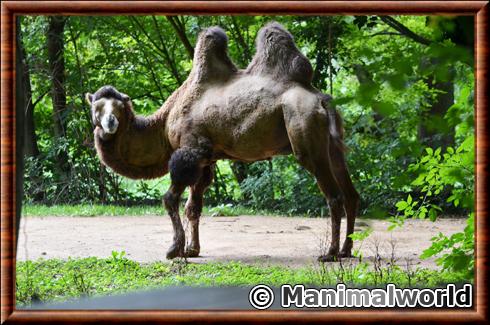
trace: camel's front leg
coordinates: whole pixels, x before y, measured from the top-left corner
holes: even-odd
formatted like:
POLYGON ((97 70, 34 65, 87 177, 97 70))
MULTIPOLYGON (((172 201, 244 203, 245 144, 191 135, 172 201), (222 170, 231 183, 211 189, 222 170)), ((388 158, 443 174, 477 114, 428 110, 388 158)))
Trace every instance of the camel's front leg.
POLYGON ((185 186, 172 184, 169 189, 164 196, 163 201, 171 219, 174 233, 173 242, 172 246, 168 250, 166 255, 167 259, 172 259, 176 257, 184 257, 185 235, 180 218, 179 213, 179 203, 181 195, 185 188, 185 186))
POLYGON ((203 168, 202 175, 197 183, 190 187, 190 193, 185 208, 185 212, 191 227, 191 241, 186 248, 185 253, 187 257, 198 257, 200 252, 199 231, 199 222, 203 205, 203 197, 204 193, 212 181, 213 177, 214 164, 211 166, 207 166, 203 168))
MULTIPOLYGON (((164 203, 172 222, 174 233, 174 241, 167 253, 167 258, 170 259, 177 257, 184 257, 185 235, 179 215, 179 205, 181 194, 187 186, 193 186, 197 184, 203 175, 203 165, 205 165, 206 156, 203 150, 187 147, 183 147, 175 151, 172 155, 169 161, 169 168, 171 180, 171 185, 164 197, 164 203)), ((193 228, 197 230, 198 223, 194 223, 193 228)), ((202 209, 202 201, 200 205, 202 209)))

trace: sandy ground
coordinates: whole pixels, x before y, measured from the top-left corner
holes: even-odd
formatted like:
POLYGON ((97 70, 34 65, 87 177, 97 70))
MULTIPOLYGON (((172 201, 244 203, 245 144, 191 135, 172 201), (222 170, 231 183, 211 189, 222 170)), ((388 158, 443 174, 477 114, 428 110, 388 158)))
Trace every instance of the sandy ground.
MULTIPOLYGON (((123 216, 111 217, 102 216, 98 217, 31 217, 23 218, 20 229, 18 259, 59 258, 96 256, 105 258, 111 256, 111 251, 125 251, 128 258, 142 262, 164 260, 166 249, 170 246, 172 238, 172 229, 170 219, 165 216, 123 216)), ((240 216, 236 217, 202 217, 200 231, 201 239, 201 257, 189 259, 193 262, 202 263, 209 261, 225 261, 238 260, 246 263, 279 264, 296 267, 315 263, 317 257, 321 251, 325 236, 329 234, 330 220, 326 219, 267 216, 240 216)), ((430 238, 439 233, 450 234, 464 229, 465 219, 439 219, 436 223, 425 220, 408 220, 404 227, 390 232, 387 229, 389 222, 377 220, 361 220, 356 223, 356 231, 362 230, 369 226, 374 230, 371 236, 362 243, 361 252, 366 260, 373 259, 375 242, 379 243, 379 250, 382 258, 389 258, 392 252, 391 243, 395 244, 395 255, 400 264, 405 264, 406 259, 410 259, 412 265, 424 267, 435 267, 434 259, 421 261, 418 257, 423 250, 430 246, 430 238)), ((342 230, 345 231, 345 220, 342 220, 342 230)), ((356 242, 355 249, 360 244, 356 242)))

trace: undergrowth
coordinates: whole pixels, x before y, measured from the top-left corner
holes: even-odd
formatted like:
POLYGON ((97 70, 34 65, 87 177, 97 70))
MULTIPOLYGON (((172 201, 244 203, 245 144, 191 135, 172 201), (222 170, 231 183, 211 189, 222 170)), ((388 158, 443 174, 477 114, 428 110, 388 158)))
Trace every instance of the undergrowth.
POLYGON ((423 287, 433 287, 447 283, 464 282, 464 278, 457 273, 418 268, 414 268, 410 265, 381 265, 377 267, 363 261, 359 263, 347 262, 321 264, 295 268, 280 266, 249 265, 238 262, 194 264, 181 259, 171 263, 165 262, 155 262, 147 264, 139 263, 126 258, 124 252, 114 252, 110 258, 99 258, 93 257, 66 260, 54 259, 17 262, 16 301, 20 307, 36 302, 44 302, 65 301, 73 298, 105 295, 121 293, 139 289, 152 289, 171 286, 247 286, 261 283, 276 286, 283 284, 306 284, 320 286, 330 286, 341 282, 351 286, 383 286, 387 283, 393 283, 400 287, 418 286, 423 287))

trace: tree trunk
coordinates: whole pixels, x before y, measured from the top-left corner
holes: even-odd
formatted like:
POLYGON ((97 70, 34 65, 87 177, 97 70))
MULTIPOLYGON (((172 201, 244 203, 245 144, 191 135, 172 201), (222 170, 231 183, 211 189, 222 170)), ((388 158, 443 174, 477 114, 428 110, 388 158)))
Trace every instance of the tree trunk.
POLYGON ((66 20, 65 17, 59 16, 53 16, 49 18, 49 22, 47 38, 48 56, 50 73, 52 85, 53 120, 54 124, 54 133, 56 138, 60 138, 65 135, 64 116, 66 109, 66 97, 64 85, 65 79, 64 53, 64 29, 66 20))
POLYGON ((438 92, 433 101, 430 109, 421 120, 421 123, 419 127, 419 139, 428 146, 436 148, 439 147, 445 148, 454 144, 454 130, 448 127, 444 118, 445 115, 448 110, 454 103, 454 84, 452 80, 444 81, 434 81, 434 77, 430 77, 427 81, 428 86, 432 89, 437 90, 438 92))
POLYGON ((22 42, 20 23, 20 17, 17 21, 17 58, 16 56, 17 66, 16 73, 18 77, 18 85, 21 97, 18 98, 17 104, 24 116, 24 136, 23 153, 28 157, 35 157, 39 155, 39 150, 37 142, 37 137, 35 132, 34 111, 34 106, 32 98, 32 94, 30 74, 25 49, 22 42))
MULTIPOLYGON (((15 221, 16 239, 18 240, 19 229, 21 217, 21 213, 23 192, 24 170, 24 159, 22 150, 23 146, 24 136, 23 132, 20 132, 23 123, 24 115, 23 113, 26 102, 25 93, 23 93, 23 89, 24 83, 23 78, 25 77, 22 68, 22 59, 20 55, 21 51, 20 22, 22 16, 16 16, 16 48, 17 54, 15 58, 15 103, 16 117, 15 121, 16 133, 16 149, 15 158, 17 163, 16 166, 15 180, 16 184, 15 193, 16 198, 15 215, 15 221)), ((3 140, 2 142, 2 152, 3 150, 3 140)), ((4 180, 2 174, 2 183, 4 180)), ((2 135, 4 130, 2 128, 2 135)))
MULTIPOLYGON (((47 36, 47 42, 49 66, 49 72, 51 80, 51 93, 53 109, 54 139, 55 144, 66 136, 65 125, 66 105, 65 80, 64 51, 64 29, 67 18, 60 16, 50 16, 47 36)), ((70 169, 67 152, 63 150, 59 150, 56 159, 57 173, 63 183, 69 180, 68 176, 70 169)))
MULTIPOLYGON (((454 130, 447 127, 444 117, 447 111, 454 103, 454 70, 450 71, 448 80, 436 81, 433 75, 427 79, 427 83, 430 88, 439 91, 432 103, 431 108, 427 114, 422 117, 419 127, 419 139, 424 143, 432 147, 440 147, 444 148, 454 144, 454 130)), ((440 24, 439 28, 444 32, 445 38, 451 39, 454 43, 473 51, 473 41, 474 37, 473 22, 473 17, 462 18, 459 17, 455 19, 451 18, 454 22, 452 29, 440 24)), ((388 16, 379 16, 382 21, 405 36, 423 45, 431 45, 433 41, 417 34, 412 31, 392 17, 388 16)), ((461 61, 472 65, 472 56, 468 56, 469 59, 461 61)), ((437 59, 433 59, 429 62, 432 66, 438 64, 437 59)), ((440 23, 446 19, 439 20, 440 23)))
MULTIPOLYGON (((358 81, 361 85, 367 85, 367 87, 375 87, 375 83, 371 74, 370 73, 363 65, 359 64, 355 64, 354 67, 354 72, 358 81)), ((375 122, 378 123, 383 119, 383 116, 377 111, 379 110, 375 101, 373 101, 372 106, 372 115, 375 122)), ((373 131, 378 137, 380 135, 378 131, 375 128, 373 131)))
POLYGON ((252 55, 249 47, 243 36, 242 30, 244 30, 244 26, 240 26, 240 24, 234 15, 230 17, 232 22, 231 27, 232 35, 236 44, 238 44, 242 51, 241 55, 238 57, 238 61, 239 65, 244 67, 248 65, 248 64, 252 59, 252 55))
POLYGON ((328 37, 331 30, 328 24, 322 21, 320 30, 317 35, 316 44, 316 50, 315 67, 313 75, 312 84, 319 89, 326 89, 328 77, 324 73, 326 66, 330 69, 331 55, 331 44, 328 37))
POLYGON ((107 172, 104 165, 101 162, 99 165, 99 185, 98 183, 99 189, 99 199, 101 204, 106 204, 107 202, 107 191, 105 183, 106 181, 106 177, 107 172))
POLYGON ((238 161, 231 161, 231 162, 230 166, 237 182, 240 184, 247 178, 248 174, 248 164, 238 161))

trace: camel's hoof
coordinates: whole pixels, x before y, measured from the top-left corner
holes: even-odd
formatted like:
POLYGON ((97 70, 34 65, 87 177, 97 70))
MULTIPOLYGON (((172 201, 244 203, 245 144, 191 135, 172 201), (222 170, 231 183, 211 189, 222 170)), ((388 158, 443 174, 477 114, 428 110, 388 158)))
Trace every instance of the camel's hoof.
POLYGON ((186 257, 198 257, 200 252, 200 248, 199 247, 195 247, 187 246, 185 252, 186 257))
POLYGON ((339 260, 338 255, 332 254, 326 254, 328 255, 323 255, 319 256, 317 260, 322 263, 329 262, 338 262, 339 260))
POLYGON ((169 249, 166 254, 166 258, 169 259, 173 259, 177 257, 185 257, 183 245, 177 245, 173 244, 169 249))

